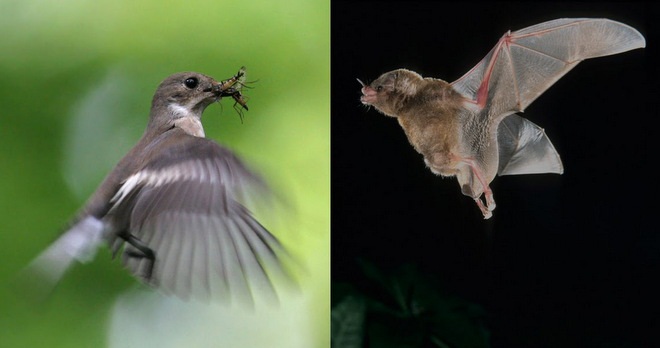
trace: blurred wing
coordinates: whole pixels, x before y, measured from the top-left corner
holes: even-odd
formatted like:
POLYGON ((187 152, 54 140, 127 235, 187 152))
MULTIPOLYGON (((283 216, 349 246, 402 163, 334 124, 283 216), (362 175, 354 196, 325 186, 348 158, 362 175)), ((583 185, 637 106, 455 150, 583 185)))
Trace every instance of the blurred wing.
MULTIPOLYGON (((124 222, 128 231, 155 252, 155 261, 152 276, 149 282, 165 291, 183 298, 223 298, 241 296, 251 302, 251 289, 261 288, 272 294, 271 272, 282 271, 277 254, 284 251, 275 237, 254 218, 244 204, 250 190, 264 198, 269 192, 264 182, 228 150, 209 140, 180 134, 175 141, 171 141, 172 151, 161 150, 162 155, 153 159, 139 172, 129 178, 116 196, 116 216, 130 216, 129 221, 124 222)), ((144 278, 148 260, 131 256, 135 249, 126 244, 123 257, 124 264, 137 276, 144 278)))
POLYGON ((20 290, 33 296, 38 300, 44 300, 52 291, 57 283, 69 268, 73 265, 74 261, 85 262, 91 261, 98 247, 103 243, 103 223, 98 219, 92 216, 87 216, 74 224, 35 259, 21 272, 19 282, 30 286, 20 290))
POLYGON ((512 113, 522 111, 541 94, 582 60, 597 57, 615 54, 638 48, 645 47, 645 40, 637 30, 624 24, 606 19, 558 19, 536 25, 511 33, 506 33, 482 61, 462 77, 452 83, 453 87, 470 101, 479 106, 483 111, 479 116, 491 118, 503 117, 512 113))

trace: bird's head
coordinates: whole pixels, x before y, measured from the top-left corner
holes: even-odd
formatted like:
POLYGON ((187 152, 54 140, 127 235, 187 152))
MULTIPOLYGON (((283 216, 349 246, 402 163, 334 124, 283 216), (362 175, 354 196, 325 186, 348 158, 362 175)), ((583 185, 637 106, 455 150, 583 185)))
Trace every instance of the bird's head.
POLYGON ((161 131, 176 126, 182 128, 192 135, 205 136, 201 124, 201 116, 206 107, 215 102, 220 100, 223 95, 222 84, 211 77, 195 72, 182 72, 171 75, 161 82, 153 97, 148 129, 161 131))

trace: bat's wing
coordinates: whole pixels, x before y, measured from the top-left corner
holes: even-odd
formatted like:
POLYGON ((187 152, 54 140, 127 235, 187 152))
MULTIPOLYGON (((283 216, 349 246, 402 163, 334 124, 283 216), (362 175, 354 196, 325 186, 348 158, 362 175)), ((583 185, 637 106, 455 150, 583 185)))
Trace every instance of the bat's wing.
POLYGON ((559 155, 545 133, 543 129, 528 120, 517 115, 510 115, 502 120, 498 128, 499 162, 498 175, 504 175, 525 174, 548 173, 554 173, 563 174, 563 167, 559 155))
POLYGON ((553 172, 562 172, 562 166, 557 153, 541 128, 524 119, 510 115, 523 110, 553 84, 582 60, 619 53, 645 46, 645 40, 637 30, 624 24, 605 19, 557 19, 505 34, 491 51, 469 72, 452 83, 453 88, 465 98, 465 117, 463 153, 467 154, 465 161, 467 165, 457 177, 464 193, 475 199, 485 217, 489 217, 494 207, 494 201, 488 184, 496 174, 519 174, 553 172), (483 192, 485 196, 486 206, 478 198, 483 192))
POLYGON ((466 74, 452 83, 453 88, 486 112, 481 117, 500 117, 522 111, 541 94, 566 73, 581 61, 585 59, 615 54, 638 48, 645 47, 645 39, 637 30, 624 24, 606 19, 582 19, 558 19, 539 24, 511 33, 506 33, 482 61, 466 74))

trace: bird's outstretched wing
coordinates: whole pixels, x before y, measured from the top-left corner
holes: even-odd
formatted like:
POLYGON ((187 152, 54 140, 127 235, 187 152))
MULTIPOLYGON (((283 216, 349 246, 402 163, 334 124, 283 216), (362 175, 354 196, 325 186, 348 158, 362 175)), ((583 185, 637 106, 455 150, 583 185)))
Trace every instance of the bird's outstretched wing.
MULTIPOLYGON (((172 293, 182 298, 224 298, 245 296, 249 301, 254 288, 275 294, 271 282, 272 272, 283 272, 278 256, 284 251, 277 239, 253 217, 244 202, 249 190, 261 196, 270 194, 263 180, 248 168, 230 151, 207 139, 190 136, 175 128, 154 141, 159 150, 155 157, 145 152, 146 164, 142 169, 127 179, 113 199, 114 208, 109 215, 126 219, 113 222, 154 252, 156 258, 152 265, 146 257, 134 257, 140 252, 131 245, 124 246, 123 262, 135 275, 168 293, 172 293), (151 267, 151 274, 146 270, 151 267)), ((124 240, 116 238, 112 247, 117 252, 124 240)))

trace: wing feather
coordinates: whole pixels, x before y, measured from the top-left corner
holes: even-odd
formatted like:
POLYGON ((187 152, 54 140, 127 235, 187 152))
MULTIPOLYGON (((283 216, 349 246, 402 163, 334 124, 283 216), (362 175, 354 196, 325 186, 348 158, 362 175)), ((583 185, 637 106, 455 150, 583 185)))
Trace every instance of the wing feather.
POLYGON ((248 248, 248 254, 259 255, 259 258, 254 258, 250 259, 250 267, 255 270, 249 273, 254 275, 253 281, 258 288, 266 290, 269 294, 275 294, 275 290, 272 285, 268 280, 268 271, 267 266, 268 262, 277 262, 277 258, 272 258, 273 254, 271 249, 258 238, 254 238, 254 234, 249 232, 253 229, 247 222, 248 217, 244 216, 236 222, 241 226, 242 236, 248 248))
MULTIPOLYGON (((117 212, 129 210, 130 216, 124 228, 154 251, 156 258, 150 283, 185 299, 191 297, 202 299, 231 296, 252 302, 252 285, 274 292, 268 270, 281 268, 277 254, 283 250, 277 239, 260 224, 243 204, 251 199, 246 196, 251 193, 268 194, 267 187, 261 178, 253 172, 228 150, 206 139, 177 134, 177 139, 168 141, 175 147, 171 150, 160 150, 163 156, 151 158, 130 183, 130 192, 124 192, 118 201, 120 206, 114 208, 117 212)), ((134 247, 126 245, 122 259, 129 270, 138 276, 144 276, 145 260, 127 255, 134 247)))
MULTIPOLYGON (((218 285, 213 289, 220 295, 225 298, 229 298, 231 296, 229 284, 229 268, 231 265, 226 254, 222 252, 223 245, 227 245, 227 241, 224 234, 215 233, 211 233, 209 238, 213 240, 209 245, 210 246, 209 255, 213 255, 213 258, 208 259, 216 262, 210 263, 210 268, 215 270, 215 274, 217 277, 218 285)), ((211 219, 210 222, 213 230, 224 230, 220 219, 211 219)))

